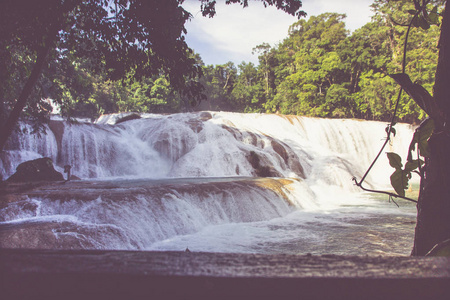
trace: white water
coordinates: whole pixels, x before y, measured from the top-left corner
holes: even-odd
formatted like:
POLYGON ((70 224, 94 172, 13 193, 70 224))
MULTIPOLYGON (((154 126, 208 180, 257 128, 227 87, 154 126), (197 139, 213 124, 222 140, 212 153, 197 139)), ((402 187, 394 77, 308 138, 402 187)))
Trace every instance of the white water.
MULTIPOLYGON (((400 208, 369 198, 355 187, 351 179, 355 175, 359 180, 383 143, 386 123, 354 120, 334 120, 273 115, 228 113, 220 112, 209 117, 204 113, 165 115, 145 115, 143 119, 132 120, 114 126, 116 116, 105 116, 95 124, 64 124, 63 134, 54 134, 49 128, 42 138, 26 135, 19 136, 1 157, 1 175, 6 179, 22 161, 44 156, 52 158, 60 171, 65 164, 72 165, 72 173, 84 179, 83 186, 73 185, 79 193, 62 195, 55 191, 42 195, 28 195, 27 199, 8 205, 0 210, 0 224, 9 228, 4 235, 14 234, 17 227, 33 225, 38 234, 49 229, 57 242, 39 243, 33 247, 61 247, 164 250, 183 250, 187 247, 195 251, 279 253, 326 252, 350 254, 361 249, 361 243, 369 243, 367 253, 407 254, 403 248, 408 245, 414 208, 410 206, 400 208), (252 152, 256 153, 262 166, 270 168, 272 176, 292 179, 267 189, 268 182, 249 183, 232 177, 254 177, 257 173, 249 158, 252 152), (400 242, 390 228, 391 220, 400 220, 396 227, 409 237, 400 242), (101 185, 92 200, 90 196, 96 185, 101 185), (397 240, 398 246, 389 245, 397 240)), ((390 174, 393 170, 383 154, 367 180, 368 185, 379 188, 388 188, 390 174)), ((387 150, 405 154, 414 130, 407 124, 396 124, 397 134, 387 150)))

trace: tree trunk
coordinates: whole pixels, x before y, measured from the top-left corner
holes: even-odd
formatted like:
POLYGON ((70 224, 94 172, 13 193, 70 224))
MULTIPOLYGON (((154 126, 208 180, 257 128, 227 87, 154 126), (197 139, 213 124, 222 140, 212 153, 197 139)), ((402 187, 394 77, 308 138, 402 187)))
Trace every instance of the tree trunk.
POLYGON ((22 111, 26 105, 28 99, 42 71, 46 58, 49 49, 48 42, 47 46, 43 47, 38 51, 37 56, 36 62, 28 79, 21 92, 13 109, 10 113, 7 120, 3 126, 0 131, 0 151, 3 149, 7 141, 19 119, 20 115, 22 111))
POLYGON ((436 74, 434 90, 434 96, 439 112, 445 122, 439 123, 435 121, 435 130, 429 141, 430 157, 426 159, 426 164, 424 176, 421 182, 421 189, 417 207, 418 211, 414 245, 412 255, 421 256, 425 255, 435 245, 447 239, 450 239, 450 133, 449 129, 450 121, 450 8, 447 1, 442 25, 439 46, 439 57, 436 74))

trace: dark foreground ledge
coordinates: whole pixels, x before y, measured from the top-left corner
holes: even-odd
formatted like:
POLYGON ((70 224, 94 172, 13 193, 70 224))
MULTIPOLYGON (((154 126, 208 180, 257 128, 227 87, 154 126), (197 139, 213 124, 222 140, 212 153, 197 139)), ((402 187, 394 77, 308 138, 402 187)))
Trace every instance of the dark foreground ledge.
POLYGON ((0 254, 0 299, 215 299, 389 299, 450 299, 450 259, 444 258, 321 256, 231 254, 168 252, 106 251, 73 251, 1 249, 0 254))

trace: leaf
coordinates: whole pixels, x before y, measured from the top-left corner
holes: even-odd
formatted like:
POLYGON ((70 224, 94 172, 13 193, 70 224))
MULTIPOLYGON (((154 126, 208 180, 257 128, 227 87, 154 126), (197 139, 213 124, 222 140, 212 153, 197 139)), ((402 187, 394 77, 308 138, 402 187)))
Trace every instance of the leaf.
POLYGON ((405 168, 404 171, 408 173, 409 173, 414 170, 418 168, 420 163, 421 166, 423 163, 423 161, 421 160, 411 160, 413 161, 409 161, 405 164, 405 168))
POLYGON ((418 23, 421 28, 425 30, 429 29, 430 28, 430 24, 427 21, 424 16, 421 15, 418 19, 418 23))
POLYGON ((430 118, 426 118, 420 125, 420 126, 416 129, 409 147, 408 156, 408 161, 412 161, 412 152, 416 150, 416 143, 418 146, 418 150, 420 155, 424 157, 429 157, 430 153, 429 154, 428 140, 433 132, 434 130, 434 121, 430 118))
POLYGON ((439 7, 435 6, 433 8, 428 15, 428 17, 427 19, 430 24, 438 25, 439 24, 439 20, 437 12, 438 8, 439 7))
POLYGON ((397 154, 392 152, 388 152, 387 155, 389 160, 389 164, 394 168, 397 170, 401 170, 403 165, 402 166, 401 157, 397 154))
POLYGON ((390 177, 391 184, 395 191, 399 196, 405 196, 405 190, 407 189, 408 185, 408 180, 407 173, 400 169, 397 169, 390 177))
POLYGON ((430 118, 424 120, 420 126, 418 127, 421 138, 426 139, 428 139, 432 134, 434 130, 434 120, 430 118))
POLYGON ((410 9, 412 10, 407 10, 408 13, 412 15, 414 15, 418 12, 415 10, 414 10, 410 9))
POLYGON ((414 135, 415 137, 417 133, 417 139, 418 147, 420 154, 421 155, 425 157, 429 157, 430 155, 428 144, 428 140, 433 132, 434 130, 434 121, 431 119, 426 119, 416 131, 414 135))
POLYGON ((395 80, 405 91, 409 95, 428 115, 433 116, 432 112, 433 102, 433 98, 426 89, 419 84, 413 83, 408 75, 404 73, 400 73, 396 74, 390 74, 389 76, 395 80))
POLYGON ((416 17, 412 19, 412 25, 417 28, 421 26, 420 25, 419 19, 420 18, 416 17))
POLYGON ((398 73, 394 74, 389 74, 389 76, 395 80, 402 88, 406 90, 408 86, 409 87, 413 85, 413 84, 409 76, 405 73, 398 73))

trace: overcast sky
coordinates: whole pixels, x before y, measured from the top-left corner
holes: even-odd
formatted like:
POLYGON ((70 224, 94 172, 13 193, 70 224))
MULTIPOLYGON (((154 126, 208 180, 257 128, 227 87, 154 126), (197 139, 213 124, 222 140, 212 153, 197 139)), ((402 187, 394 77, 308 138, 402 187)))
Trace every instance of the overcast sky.
MULTIPOLYGON (((265 42, 274 46, 286 37, 289 27, 298 19, 272 7, 265 8, 260 1, 249 1, 249 7, 244 9, 239 4, 225 5, 225 0, 219 0, 216 6, 217 15, 213 18, 203 17, 200 11, 200 0, 186 0, 182 6, 193 15, 193 19, 186 24, 188 33, 186 37, 189 46, 200 54, 205 64, 223 64, 229 61, 234 62, 236 66, 243 61, 258 64, 257 54, 252 55, 252 48, 265 42)), ((369 6, 374 0, 303 0, 303 10, 310 16, 315 16, 325 12, 333 12, 344 13, 348 16, 345 21, 348 30, 355 30, 368 22, 372 13, 369 6)))

